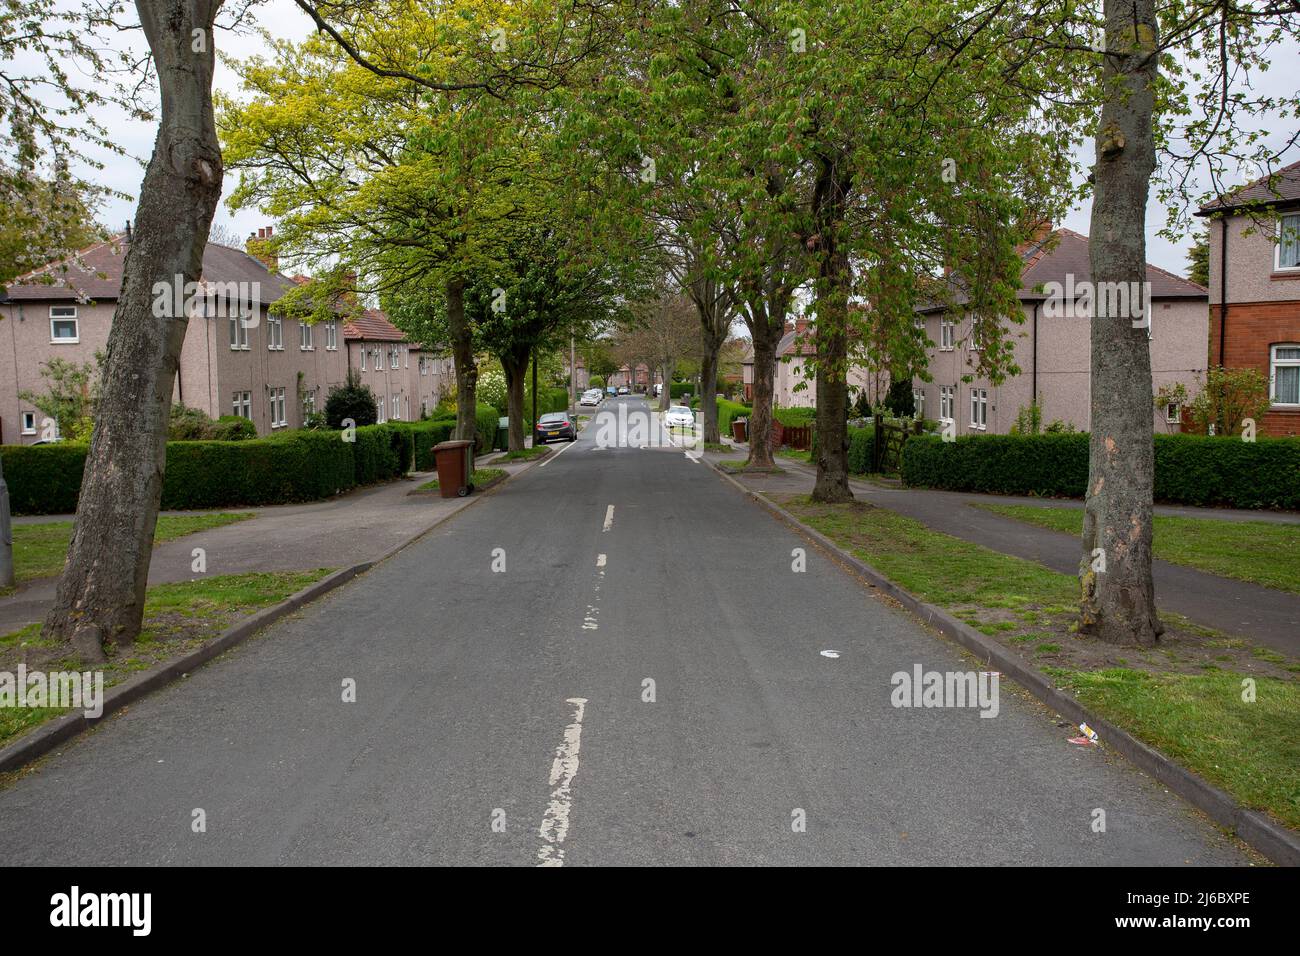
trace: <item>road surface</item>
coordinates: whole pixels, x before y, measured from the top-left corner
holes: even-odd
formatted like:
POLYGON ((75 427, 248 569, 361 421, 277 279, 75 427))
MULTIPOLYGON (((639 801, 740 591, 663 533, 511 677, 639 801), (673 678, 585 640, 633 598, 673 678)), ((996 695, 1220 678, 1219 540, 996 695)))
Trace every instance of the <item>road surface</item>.
MULTIPOLYGON (((1231 864, 1248 863, 1243 851, 1178 800, 1114 755, 1073 744, 1047 711, 1004 684, 996 718, 970 708, 895 708, 891 674, 911 670, 968 671, 979 667, 868 590, 679 450, 599 446, 596 420, 579 439, 372 571, 85 736, 0 793, 0 858, 13 864, 1231 864), (793 571, 799 547, 806 549, 806 572, 793 571), (1105 833, 1093 832, 1097 809, 1105 811, 1105 833)), ((636 397, 609 406, 647 407, 636 397)))

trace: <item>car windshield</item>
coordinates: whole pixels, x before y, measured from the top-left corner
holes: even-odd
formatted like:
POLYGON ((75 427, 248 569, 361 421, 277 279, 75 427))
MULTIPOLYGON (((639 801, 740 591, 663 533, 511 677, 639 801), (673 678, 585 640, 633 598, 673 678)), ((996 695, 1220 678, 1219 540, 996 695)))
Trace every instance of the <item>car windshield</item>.
POLYGON ((690 410, 683 406, 672 406, 669 410, 669 414, 682 415, 687 415, 691 414, 690 410))

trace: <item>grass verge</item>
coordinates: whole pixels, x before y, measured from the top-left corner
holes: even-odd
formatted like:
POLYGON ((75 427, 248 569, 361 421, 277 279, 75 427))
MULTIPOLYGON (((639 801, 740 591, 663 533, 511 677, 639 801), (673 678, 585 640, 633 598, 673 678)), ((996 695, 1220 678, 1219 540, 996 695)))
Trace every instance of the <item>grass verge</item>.
MULTIPOLYGON (((152 586, 147 593, 142 632, 133 646, 125 649, 110 648, 108 663, 102 666, 105 689, 138 672, 157 666, 197 648, 245 616, 279 602, 332 572, 327 568, 308 571, 253 573, 210 577, 194 581, 152 586)), ((0 671, 14 673, 19 663, 25 663, 30 671, 85 671, 89 669, 68 654, 68 646, 41 638, 41 625, 36 623, 0 637, 0 671)), ((0 746, 62 712, 62 708, 1 707, 0 712, 0 746)))
MULTIPOLYGON (((1156 557, 1206 572, 1300 594, 1300 524, 1228 521, 1211 518, 1196 518, 1156 515, 1153 522, 1153 551, 1156 557)), ((1082 509, 1015 505, 977 504, 982 508, 997 514, 1078 537, 1082 532, 1082 509)))
POLYGON ((1186 621, 1177 615, 1161 614, 1167 629, 1156 648, 1107 645, 1076 633, 1077 583, 1073 577, 932 530, 909 518, 860 502, 838 505, 817 504, 805 496, 772 496, 787 510, 925 601, 939 605, 1050 674, 1058 684, 1126 730, 1233 795, 1240 803, 1268 812, 1285 825, 1300 828, 1300 664, 1272 650, 1186 621), (1255 702, 1242 700, 1247 679, 1254 681, 1255 702))
MULTIPOLYGON (((470 480, 477 490, 482 490, 503 477, 507 474, 503 469, 493 468, 474 469, 470 480)), ((439 489, 439 479, 435 478, 417 487, 416 491, 434 491, 439 489)))
MULTIPOLYGON (((16 580, 20 583, 61 573, 74 527, 72 520, 13 525, 13 549, 16 580)), ((165 516, 158 517, 155 535, 155 546, 183 536, 253 518, 253 512, 165 516)))
POLYGON ((520 450, 508 451, 498 460, 504 461, 527 460, 543 456, 551 450, 548 445, 544 445, 531 446, 520 450))

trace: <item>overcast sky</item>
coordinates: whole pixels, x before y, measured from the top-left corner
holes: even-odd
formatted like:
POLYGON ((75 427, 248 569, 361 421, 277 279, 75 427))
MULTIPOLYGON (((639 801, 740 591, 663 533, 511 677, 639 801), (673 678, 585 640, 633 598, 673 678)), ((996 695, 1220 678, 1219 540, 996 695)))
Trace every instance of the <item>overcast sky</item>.
MULTIPOLYGON (((107 184, 135 196, 143 175, 143 165, 152 150, 154 131, 153 125, 114 116, 107 124, 118 134, 118 141, 133 158, 104 156, 105 168, 98 176, 107 184)), ((1147 216, 1148 259, 1154 264, 1181 275, 1186 273, 1186 250, 1189 240, 1172 243, 1155 234, 1164 224, 1164 213, 1153 190, 1147 216)), ((291 0, 269 0, 256 8, 257 22, 274 36, 284 38, 303 38, 311 31, 310 21, 291 0)), ((256 210, 245 210, 232 214, 223 202, 215 221, 243 236, 273 222, 256 210)), ((266 50, 260 37, 220 31, 217 37, 218 50, 241 59, 266 50)), ((1264 77, 1265 88, 1284 93, 1294 89, 1298 51, 1291 47, 1287 49, 1287 60, 1264 77)), ((134 213, 134 203, 116 199, 105 204, 99 218, 112 229, 119 230, 134 213)), ((1089 231, 1089 204, 1085 203, 1072 211, 1060 224, 1086 235, 1089 231)), ((215 85, 226 92, 239 94, 238 79, 228 67, 218 63, 215 85)), ((1278 150, 1295 130, 1280 126, 1269 133, 1269 145, 1278 150)), ((237 182, 236 174, 227 176, 225 194, 229 194, 237 182)), ((1283 162, 1293 162, 1299 156, 1293 151, 1283 162)), ((134 35, 136 43, 143 44, 143 39, 137 31, 134 35)), ((1090 157, 1092 148, 1089 142, 1085 151, 1090 157)), ((1244 171, 1239 176, 1251 175, 1244 171)))

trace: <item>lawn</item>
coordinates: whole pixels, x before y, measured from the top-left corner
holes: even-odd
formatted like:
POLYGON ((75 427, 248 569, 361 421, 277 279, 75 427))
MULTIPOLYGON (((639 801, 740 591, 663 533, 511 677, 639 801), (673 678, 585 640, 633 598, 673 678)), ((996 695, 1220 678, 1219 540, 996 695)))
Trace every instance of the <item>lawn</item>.
POLYGON ((551 450, 547 444, 530 446, 519 450, 507 451, 500 460, 506 461, 525 460, 543 456, 551 450))
MULTIPOLYGON (((1228 521, 1211 518, 1194 518, 1156 515, 1153 524, 1153 550, 1156 557, 1206 572, 1300 594, 1300 524, 1228 521)), ((981 508, 1008 517, 1076 536, 1081 535, 1083 515, 1081 509, 1011 505, 979 504, 981 508)))
MULTIPOLYGON (((470 480, 477 490, 481 490, 507 474, 503 469, 493 468, 474 469, 470 480)), ((437 477, 417 487, 417 491, 434 491, 439 489, 439 483, 437 477)))
MULTIPOLYGON (((252 573, 210 577, 188 582, 157 585, 148 588, 142 634, 126 654, 111 648, 107 665, 102 665, 105 689, 138 672, 160 664, 201 646, 241 618, 281 601, 330 573, 330 568, 296 572, 252 573)), ((33 624, 0 637, 0 671, 14 672, 19 662, 25 662, 30 670, 92 670, 66 655, 67 647, 40 638, 41 624, 33 624)), ((0 745, 63 711, 55 708, 0 707, 0 745)))
POLYGON ((942 607, 1049 673, 1058 684, 1129 732, 1235 796, 1243 804, 1267 811, 1289 827, 1300 825, 1300 664, 1270 649, 1187 622, 1177 615, 1161 614, 1167 629, 1156 648, 1107 645, 1077 633, 1077 582, 1073 577, 929 529, 920 523, 887 510, 858 502, 841 505, 818 505, 805 496, 773 496, 789 511, 917 596, 942 607), (1244 679, 1255 680, 1256 702, 1242 701, 1244 679))
MULTIPOLYGON (((20 583, 43 577, 57 575, 62 571, 73 529, 73 521, 57 521, 13 525, 13 548, 16 580, 20 583)), ((252 512, 164 516, 158 518, 155 535, 155 545, 197 532, 219 527, 254 517, 252 512)))

